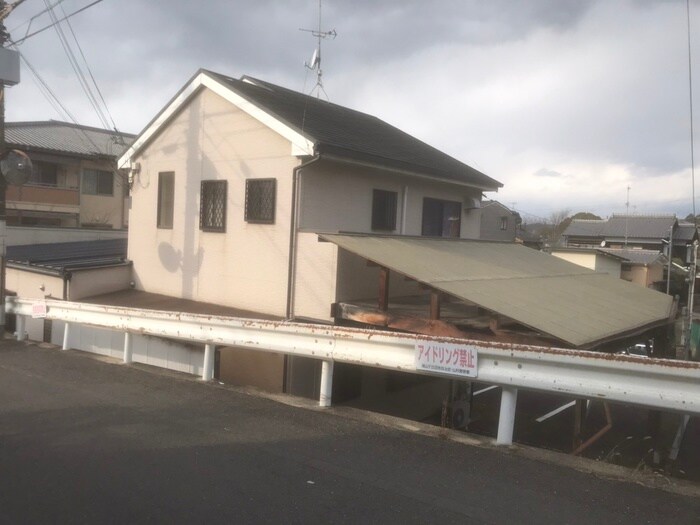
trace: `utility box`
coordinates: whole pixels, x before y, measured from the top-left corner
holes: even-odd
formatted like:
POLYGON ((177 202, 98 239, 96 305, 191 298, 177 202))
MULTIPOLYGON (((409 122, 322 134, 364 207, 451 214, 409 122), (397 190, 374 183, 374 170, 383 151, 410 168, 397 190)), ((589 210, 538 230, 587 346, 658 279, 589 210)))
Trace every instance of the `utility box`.
POLYGON ((0 82, 5 85, 11 86, 20 82, 20 59, 19 52, 14 50, 0 47, 0 82))

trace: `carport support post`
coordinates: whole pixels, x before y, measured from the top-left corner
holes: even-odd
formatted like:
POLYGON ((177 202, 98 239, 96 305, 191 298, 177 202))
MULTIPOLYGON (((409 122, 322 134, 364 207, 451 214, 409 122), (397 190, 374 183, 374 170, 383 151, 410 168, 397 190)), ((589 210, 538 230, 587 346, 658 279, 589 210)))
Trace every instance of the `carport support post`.
POLYGON ((381 311, 387 311, 389 302, 389 290, 390 272, 389 268, 385 267, 380 267, 379 282, 379 286, 378 309, 381 311))
POLYGON ((202 380, 209 381, 213 379, 214 373, 215 347, 215 345, 211 344, 205 344, 204 359, 203 367, 202 380))
POLYGON ((502 392, 496 445, 512 445, 516 410, 517 400, 517 388, 510 386, 502 386, 502 392))
POLYGON ((330 360, 322 360, 321 378, 320 391, 319 406, 323 407, 327 407, 331 406, 332 396, 333 370, 334 366, 334 362, 330 360))
POLYGON ((66 322, 64 328, 64 332, 62 350, 67 350, 70 348, 69 343, 70 337, 71 327, 70 323, 66 322))
POLYGON ((16 341, 22 341, 25 339, 26 327, 25 329, 26 321, 26 317, 23 315, 16 315, 16 341))
POLYGON ((130 332, 125 332, 124 337, 123 360, 123 364, 128 364, 132 363, 132 336, 130 332))

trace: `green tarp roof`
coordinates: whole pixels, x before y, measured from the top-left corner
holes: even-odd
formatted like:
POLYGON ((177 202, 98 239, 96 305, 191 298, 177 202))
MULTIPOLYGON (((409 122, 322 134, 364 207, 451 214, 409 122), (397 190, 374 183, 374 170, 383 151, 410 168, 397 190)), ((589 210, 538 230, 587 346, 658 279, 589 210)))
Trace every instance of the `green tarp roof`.
POLYGON ((673 308, 672 297, 603 273, 599 273, 518 244, 433 238, 375 236, 358 234, 319 234, 321 238, 362 257, 455 297, 478 305, 576 347, 590 347, 602 342, 631 334, 663 323, 669 319, 673 308))

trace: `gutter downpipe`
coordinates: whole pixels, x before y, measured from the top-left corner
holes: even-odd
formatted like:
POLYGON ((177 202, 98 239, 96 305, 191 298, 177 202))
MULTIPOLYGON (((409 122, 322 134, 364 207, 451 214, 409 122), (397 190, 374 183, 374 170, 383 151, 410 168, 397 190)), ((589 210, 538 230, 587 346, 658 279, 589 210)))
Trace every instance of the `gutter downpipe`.
POLYGON ((288 275, 287 291, 286 320, 292 320, 294 316, 294 306, 295 283, 298 234, 298 215, 300 191, 300 178, 302 169, 320 160, 322 156, 317 153, 313 158, 293 168, 292 204, 291 211, 288 275))
POLYGON ((63 281, 63 286, 62 299, 65 301, 69 300, 68 299, 68 282, 71 280, 72 276, 72 272, 68 271, 64 271, 62 275, 63 281))

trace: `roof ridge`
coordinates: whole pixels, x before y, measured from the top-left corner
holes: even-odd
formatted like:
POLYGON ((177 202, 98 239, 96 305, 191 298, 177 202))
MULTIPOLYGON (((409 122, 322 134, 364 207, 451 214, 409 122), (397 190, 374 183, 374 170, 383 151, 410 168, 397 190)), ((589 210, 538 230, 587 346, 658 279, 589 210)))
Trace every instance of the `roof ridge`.
POLYGON ((135 134, 131 133, 102 128, 57 120, 53 119, 48 120, 26 121, 6 122, 7 127, 45 126, 47 127, 52 126, 61 126, 88 131, 91 131, 113 135, 131 136, 135 137, 135 134))

